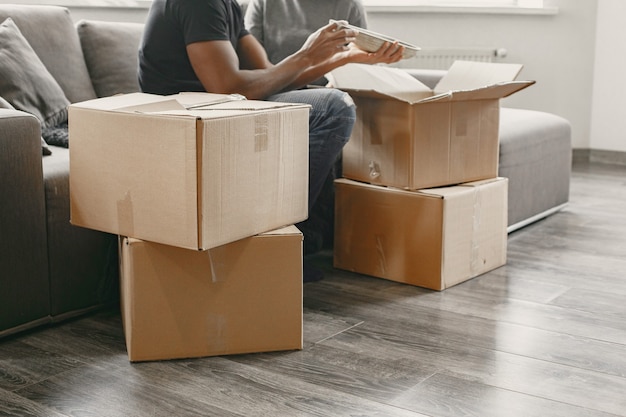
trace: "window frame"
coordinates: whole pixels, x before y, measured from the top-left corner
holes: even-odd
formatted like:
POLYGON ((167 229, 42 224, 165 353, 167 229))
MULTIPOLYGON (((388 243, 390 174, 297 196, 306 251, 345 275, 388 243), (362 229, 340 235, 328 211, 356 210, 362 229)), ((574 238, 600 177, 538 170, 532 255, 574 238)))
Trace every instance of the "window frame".
MULTIPOLYGON (((362 0, 367 12, 402 13, 466 13, 489 14, 557 14, 558 7, 546 6, 544 0, 362 0), (499 5, 494 2, 503 3, 499 5)), ((133 9, 148 9, 153 0, 0 0, 0 3, 55 5, 73 8, 133 9)))
POLYGON ((486 14, 508 14, 553 15, 558 13, 558 7, 546 6, 544 0, 362 0, 367 11, 372 12, 397 13, 463 13, 486 14))
POLYGON ((361 0, 365 6, 377 6, 388 5, 392 7, 397 6, 428 6, 451 7, 514 7, 519 5, 517 0, 361 0))

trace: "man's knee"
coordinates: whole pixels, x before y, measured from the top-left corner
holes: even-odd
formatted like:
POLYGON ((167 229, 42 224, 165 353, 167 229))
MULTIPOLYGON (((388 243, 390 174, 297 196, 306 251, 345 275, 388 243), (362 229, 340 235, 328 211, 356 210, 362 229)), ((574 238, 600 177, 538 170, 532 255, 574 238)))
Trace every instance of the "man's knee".
POLYGON ((356 107, 350 95, 342 91, 334 89, 329 89, 324 91, 323 105, 317 109, 320 112, 312 118, 316 120, 310 127, 313 129, 313 135, 316 132, 326 132, 328 140, 337 141, 337 145, 342 146, 347 143, 351 135, 356 118, 356 107))
POLYGON ((352 125, 356 119, 356 107, 352 98, 348 93, 334 89, 329 89, 330 97, 328 107, 329 105, 328 113, 336 117, 351 121, 352 125))

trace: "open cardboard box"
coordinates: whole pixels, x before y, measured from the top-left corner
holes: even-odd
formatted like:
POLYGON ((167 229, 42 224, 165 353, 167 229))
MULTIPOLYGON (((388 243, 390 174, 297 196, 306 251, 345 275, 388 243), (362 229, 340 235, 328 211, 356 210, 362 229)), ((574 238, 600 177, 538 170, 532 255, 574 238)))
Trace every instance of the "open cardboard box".
POLYGON ((336 198, 334 264, 336 268, 436 290, 443 290, 505 264, 507 249, 507 202, 508 180, 504 178, 494 178, 454 186, 416 190, 406 190, 368 184, 346 179, 335 180, 336 198))
POLYGON ((72 143, 70 154, 70 184, 71 224, 116 234, 189 249, 207 249, 304 220, 307 216, 308 196, 308 105, 243 100, 239 97, 205 93, 185 93, 169 96, 134 93, 76 103, 69 106, 69 132, 72 143))
POLYGON ((401 69, 382 66, 350 64, 332 71, 327 77, 333 86, 350 93, 357 105, 357 120, 350 140, 343 150, 343 175, 348 178, 369 183, 411 189, 443 186, 496 177, 498 164, 499 143, 498 139, 500 99, 532 85, 535 81, 515 81, 523 65, 457 61, 432 90, 401 69))

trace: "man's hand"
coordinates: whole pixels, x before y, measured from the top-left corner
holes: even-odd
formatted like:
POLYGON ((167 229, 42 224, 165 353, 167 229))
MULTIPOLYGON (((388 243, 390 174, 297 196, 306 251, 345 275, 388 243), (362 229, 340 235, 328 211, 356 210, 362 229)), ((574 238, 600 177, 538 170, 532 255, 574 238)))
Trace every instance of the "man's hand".
POLYGON ((398 42, 386 42, 375 52, 367 52, 360 49, 353 43, 350 44, 346 51, 342 52, 344 60, 348 63, 354 63, 373 64, 382 63, 389 64, 397 62, 401 60, 404 52, 404 46, 398 44, 398 42))
POLYGON ((332 58, 337 54, 349 50, 349 45, 354 41, 357 34, 355 30, 341 27, 339 22, 333 22, 319 29, 308 37, 304 44, 296 54, 300 54, 310 61, 311 66, 320 64, 332 58))

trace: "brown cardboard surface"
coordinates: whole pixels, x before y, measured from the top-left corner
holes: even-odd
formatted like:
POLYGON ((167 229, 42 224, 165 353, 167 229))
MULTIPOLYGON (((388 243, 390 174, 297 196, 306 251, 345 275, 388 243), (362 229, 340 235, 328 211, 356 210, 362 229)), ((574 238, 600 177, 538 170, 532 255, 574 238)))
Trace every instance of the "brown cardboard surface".
POLYGON ((434 94, 440 94, 450 91, 459 92, 464 91, 481 90, 490 86, 505 85, 516 79, 522 69, 523 65, 508 63, 495 63, 464 61, 455 61, 446 73, 434 88, 434 94))
POLYGON ((121 238, 121 279, 122 313, 129 361, 144 361, 297 349, 302 349, 302 235, 296 227, 286 228, 244 239, 205 251, 198 251, 169 246, 128 238, 121 238))
POLYGON ((334 266, 338 268, 436 290, 442 290, 506 264, 507 232, 507 198, 508 180, 502 177, 455 186, 411 191, 367 184, 346 179, 336 180, 334 266))
POLYGON ((388 67, 350 64, 333 71, 329 76, 334 85, 349 92, 357 103, 357 121, 350 140, 343 150, 343 175, 348 178, 368 183, 409 189, 444 186, 497 177, 499 149, 498 135, 500 99, 532 85, 533 81, 514 81, 522 65, 481 63, 457 61, 435 89, 431 90, 402 70, 388 67))
POLYGON ((70 195, 72 224, 107 232, 190 249, 207 249, 306 219, 308 195, 308 105, 239 100, 224 95, 197 93, 163 96, 136 93, 93 100, 71 105, 69 111, 69 129, 72 145, 70 156, 70 195))

